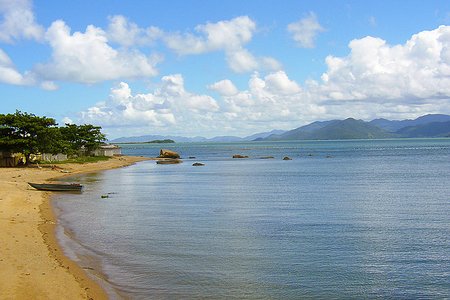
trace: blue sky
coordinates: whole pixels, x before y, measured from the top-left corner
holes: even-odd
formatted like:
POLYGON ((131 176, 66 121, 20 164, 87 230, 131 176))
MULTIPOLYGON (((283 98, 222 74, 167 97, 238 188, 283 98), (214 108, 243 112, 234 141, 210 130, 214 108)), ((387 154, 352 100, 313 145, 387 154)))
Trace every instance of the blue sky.
POLYGON ((191 136, 246 135, 272 129, 290 129, 318 120, 352 117, 368 120, 379 117, 394 119, 412 118, 429 113, 450 113, 450 1, 272 1, 267 0, 225 1, 178 0, 174 1, 88 1, 0 0, 0 73, 1 113, 10 113, 17 109, 55 118, 59 122, 89 123, 101 126, 110 138, 147 134, 167 134, 191 136))

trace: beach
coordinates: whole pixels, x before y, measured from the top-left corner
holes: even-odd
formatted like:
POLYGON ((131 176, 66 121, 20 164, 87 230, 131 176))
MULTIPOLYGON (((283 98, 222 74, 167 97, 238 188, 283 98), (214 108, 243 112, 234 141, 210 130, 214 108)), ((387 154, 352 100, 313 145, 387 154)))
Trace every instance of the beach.
POLYGON ((0 168, 0 233, 0 299, 108 299, 107 295, 100 285, 89 277, 81 265, 79 266, 65 256, 57 241, 55 234, 55 227, 57 223, 51 208, 50 199, 51 193, 38 191, 29 186, 27 182, 41 182, 81 173, 88 173, 131 165, 136 162, 148 159, 143 157, 122 156, 112 158, 107 161, 83 164, 62 164, 55 168, 48 166, 24 168, 0 168))

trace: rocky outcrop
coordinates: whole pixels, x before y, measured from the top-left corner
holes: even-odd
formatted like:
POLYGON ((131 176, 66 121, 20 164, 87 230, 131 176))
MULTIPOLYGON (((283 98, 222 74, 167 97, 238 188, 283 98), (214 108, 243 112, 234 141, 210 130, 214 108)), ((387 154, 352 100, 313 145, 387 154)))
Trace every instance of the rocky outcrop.
POLYGON ((236 154, 231 157, 233 158, 238 158, 239 159, 244 158, 248 158, 248 156, 241 155, 237 154, 236 154))
POLYGON ((176 152, 171 150, 165 149, 161 149, 160 152, 159 158, 167 158, 176 159, 180 158, 180 155, 176 152))
POLYGON ((164 159, 162 160, 157 160, 156 163, 159 164, 178 164, 182 162, 180 159, 164 159))

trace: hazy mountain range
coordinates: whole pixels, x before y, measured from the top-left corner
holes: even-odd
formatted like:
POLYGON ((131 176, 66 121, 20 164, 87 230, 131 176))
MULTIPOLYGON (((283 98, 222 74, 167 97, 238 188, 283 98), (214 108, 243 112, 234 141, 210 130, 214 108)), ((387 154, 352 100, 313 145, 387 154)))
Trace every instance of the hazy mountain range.
POLYGON ((177 142, 226 142, 249 141, 267 141, 290 140, 324 140, 347 139, 368 139, 391 138, 450 137, 450 115, 434 114, 429 114, 413 120, 399 120, 376 119, 368 122, 351 118, 343 120, 318 121, 289 131, 277 130, 259 133, 245 137, 227 136, 220 136, 212 138, 196 137, 192 138, 177 136, 148 135, 132 137, 123 137, 109 141, 113 143, 142 142, 146 142, 154 140, 171 139, 177 142))
POLYGON ((280 130, 273 130, 269 132, 264 132, 251 135, 246 137, 228 136, 219 136, 211 138, 207 138, 199 136, 195 137, 172 136, 154 135, 148 135, 128 137, 123 137, 115 139, 110 141, 112 143, 124 143, 147 142, 157 140, 170 139, 176 142, 228 142, 247 141, 251 141, 262 138, 265 138, 272 135, 283 134, 286 131, 280 130))

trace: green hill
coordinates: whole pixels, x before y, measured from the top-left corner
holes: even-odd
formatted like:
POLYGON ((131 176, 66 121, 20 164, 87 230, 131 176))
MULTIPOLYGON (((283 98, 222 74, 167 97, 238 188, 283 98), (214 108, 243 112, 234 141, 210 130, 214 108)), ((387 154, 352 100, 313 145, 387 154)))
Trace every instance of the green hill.
POLYGON ((412 126, 405 127, 395 132, 403 137, 450 137, 450 122, 434 122, 426 124, 422 125, 412 126))
POLYGON ((349 118, 344 120, 337 120, 321 122, 315 122, 305 126, 292 130, 280 135, 273 135, 267 138, 267 140, 309 140, 313 139, 322 140, 347 139, 371 139, 395 137, 395 135, 375 126, 361 120, 356 120, 352 118, 349 118))

